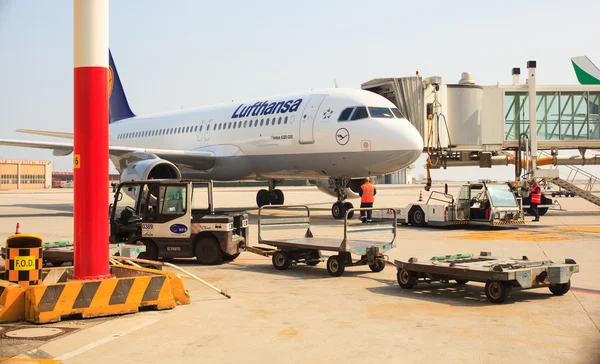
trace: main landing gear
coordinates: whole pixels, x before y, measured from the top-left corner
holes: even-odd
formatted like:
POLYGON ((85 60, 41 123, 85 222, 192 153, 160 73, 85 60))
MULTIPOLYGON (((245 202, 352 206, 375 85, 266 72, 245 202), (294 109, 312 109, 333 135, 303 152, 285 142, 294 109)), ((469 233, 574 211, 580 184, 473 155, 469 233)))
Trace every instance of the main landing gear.
MULTIPOLYGON (((337 196, 337 202, 333 204, 331 209, 332 215, 335 219, 344 219, 347 210, 354 208, 351 202, 344 202, 347 197, 345 192, 346 186, 349 180, 347 179, 335 179, 335 192, 337 196)), ((348 216, 349 219, 353 218, 354 212, 351 212, 348 216)))
POLYGON ((262 189, 257 192, 256 201, 258 208, 266 205, 283 205, 284 201, 284 194, 280 189, 276 189, 276 182, 271 180, 267 183, 269 184, 269 189, 262 189))

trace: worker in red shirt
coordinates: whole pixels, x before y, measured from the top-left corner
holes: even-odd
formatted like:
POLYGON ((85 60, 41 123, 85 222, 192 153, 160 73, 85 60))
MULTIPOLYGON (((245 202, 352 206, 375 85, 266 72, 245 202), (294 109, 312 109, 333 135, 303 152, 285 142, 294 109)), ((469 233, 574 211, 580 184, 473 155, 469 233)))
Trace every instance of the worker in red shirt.
MULTIPOLYGON (((361 185, 361 189, 359 192, 361 199, 361 203, 360 208, 373 208, 374 199, 376 192, 375 186, 370 183, 370 178, 366 177, 365 182, 361 185)), ((361 211, 361 221, 364 223, 368 222, 372 222, 372 211, 361 211)))
POLYGON ((534 180, 533 185, 531 190, 530 203, 530 213, 536 218, 531 222, 539 222, 540 215, 539 214, 538 209, 538 205, 541 204, 541 194, 542 196, 541 188, 538 183, 538 182, 534 180))

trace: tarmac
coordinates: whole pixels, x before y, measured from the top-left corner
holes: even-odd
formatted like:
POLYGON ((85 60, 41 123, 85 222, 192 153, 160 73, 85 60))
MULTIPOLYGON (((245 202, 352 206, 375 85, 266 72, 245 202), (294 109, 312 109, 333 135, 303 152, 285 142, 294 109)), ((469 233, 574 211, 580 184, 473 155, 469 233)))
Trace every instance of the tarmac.
MULTIPOLYGON (((572 277, 572 290, 563 296, 553 296, 547 288, 513 292, 505 304, 490 304, 483 293, 483 284, 420 284, 413 290, 403 290, 397 285, 395 268, 389 264, 381 273, 373 273, 365 266, 348 268, 342 277, 329 277, 323 263, 313 267, 298 265, 284 271, 275 270, 270 259, 246 252, 233 262, 214 266, 199 266, 192 260, 175 261, 187 270, 226 291, 233 297, 229 300, 192 279, 184 279, 193 303, 165 311, 148 311, 123 316, 82 320, 66 320, 55 324, 39 325, 20 323, 0 326, 0 357, 11 358, 7 363, 21 363, 35 357, 41 363, 272 363, 393 363, 405 362, 426 363, 438 362, 453 363, 545 363, 549 362, 600 363, 600 209, 581 198, 558 198, 565 211, 551 210, 536 224, 527 216, 527 223, 516 228, 434 228, 398 227, 397 247, 388 252, 390 260, 417 257, 424 261, 435 255, 489 251, 496 255, 560 261, 572 257, 580 266, 580 272, 572 277)), ((22 233, 37 233, 46 241, 73 240, 72 189, 0 192, 0 237, 4 239, 13 233, 16 223, 20 223, 22 233)), ((306 204, 312 209, 314 237, 342 238, 342 224, 331 217, 330 208, 335 199, 311 187, 284 187, 286 204, 306 204)), ((249 209, 251 215, 251 246, 257 243, 255 195, 257 187, 223 188, 215 190, 216 207, 249 209)), ((379 185, 375 207, 400 207, 417 200, 421 186, 385 186, 379 185)), ((450 192, 456 194, 459 185, 451 185, 450 192)))

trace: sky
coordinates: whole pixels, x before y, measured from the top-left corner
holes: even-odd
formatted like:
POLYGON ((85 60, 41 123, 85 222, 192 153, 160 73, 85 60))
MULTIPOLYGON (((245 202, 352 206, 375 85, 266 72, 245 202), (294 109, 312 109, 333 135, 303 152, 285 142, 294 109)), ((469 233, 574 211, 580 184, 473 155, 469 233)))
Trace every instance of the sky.
MULTIPOLYGON (((417 70, 423 76, 441 76, 444 83, 457 83, 462 72, 471 72, 475 81, 481 85, 511 84, 511 67, 520 67, 524 76, 527 60, 537 60, 537 84, 576 84, 576 79, 569 59, 584 54, 600 65, 597 21, 600 8, 599 1, 579 1, 576 6, 563 1, 438 1, 418 2, 390 1, 262 1, 184 1, 128 0, 110 2, 109 30, 111 50, 131 107, 136 114, 140 115, 283 93, 331 87, 335 78, 340 87, 360 88, 360 84, 374 78, 413 76, 417 70)), ((15 133, 18 128, 43 129, 69 132, 73 130, 73 0, 38 1, 20 0, 0 0, 0 138, 62 141, 53 138, 15 133)), ((72 170, 72 157, 53 157, 51 151, 0 146, 0 159, 41 159, 53 161, 55 172, 72 170)), ((498 167, 488 170, 461 167, 433 172, 434 179, 457 180, 484 178, 511 178, 513 167, 498 167)), ((423 157, 416 162, 413 176, 423 175, 423 157)))

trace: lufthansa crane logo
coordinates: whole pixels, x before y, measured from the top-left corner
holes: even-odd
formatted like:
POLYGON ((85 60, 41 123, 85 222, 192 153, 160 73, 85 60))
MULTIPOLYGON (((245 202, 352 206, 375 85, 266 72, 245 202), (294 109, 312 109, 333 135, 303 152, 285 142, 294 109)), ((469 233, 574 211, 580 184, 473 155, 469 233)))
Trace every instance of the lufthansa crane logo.
POLYGON ((112 67, 109 66, 108 71, 108 99, 111 96, 114 82, 114 73, 112 67))
POLYGON ((349 139, 349 134, 348 130, 344 128, 341 128, 337 130, 336 135, 336 139, 337 143, 341 145, 345 145, 348 143, 349 139))

